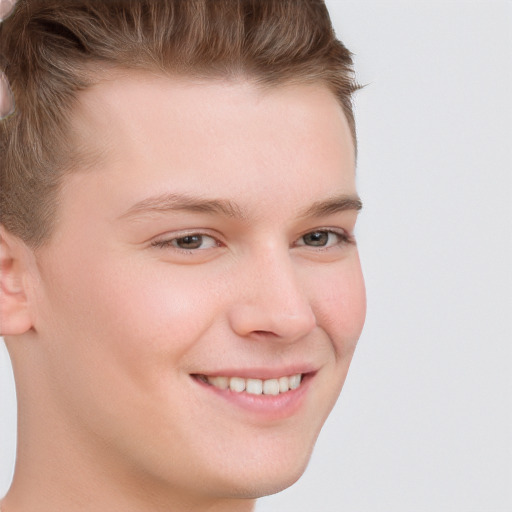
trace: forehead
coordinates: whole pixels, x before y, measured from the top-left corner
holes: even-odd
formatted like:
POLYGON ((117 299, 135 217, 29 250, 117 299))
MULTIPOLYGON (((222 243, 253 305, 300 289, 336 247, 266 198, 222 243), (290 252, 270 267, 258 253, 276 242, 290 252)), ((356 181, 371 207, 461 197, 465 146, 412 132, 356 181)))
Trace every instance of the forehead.
MULTIPOLYGON (((115 70, 78 95, 79 100, 73 118, 78 143, 88 142, 96 146, 107 146, 108 142, 124 136, 137 140, 148 130, 164 126, 167 131, 176 122, 181 130, 174 135, 190 135, 188 128, 221 128, 218 133, 225 133, 227 138, 234 135, 229 129, 235 124, 248 126, 252 122, 272 120, 265 126, 266 131, 288 131, 292 123, 297 128, 301 127, 304 137, 317 127, 318 121, 334 120, 345 131, 350 130, 340 104, 332 92, 323 83, 261 85, 249 79, 222 80, 218 79, 203 80, 177 76, 173 77, 153 74, 149 72, 115 70)), ((353 152, 352 144, 342 148, 344 153, 353 152)), ((115 152, 115 145, 110 150, 115 152)), ((238 135, 242 136, 247 129, 238 135)))
POLYGON ((338 187, 333 193, 355 193, 354 177, 355 157, 350 130, 342 109, 334 95, 323 85, 283 85, 262 88, 249 81, 197 81, 127 71, 102 81, 82 93, 74 120, 74 136, 83 153, 97 155, 92 164, 103 176, 99 179, 101 186, 127 193, 127 202, 135 202, 141 198, 160 194, 166 186, 172 193, 186 193, 200 189, 219 197, 225 196, 225 189, 255 195, 257 191, 270 196, 277 186, 292 193, 291 180, 302 183, 301 195, 306 190, 317 191, 320 177, 327 187, 338 187))

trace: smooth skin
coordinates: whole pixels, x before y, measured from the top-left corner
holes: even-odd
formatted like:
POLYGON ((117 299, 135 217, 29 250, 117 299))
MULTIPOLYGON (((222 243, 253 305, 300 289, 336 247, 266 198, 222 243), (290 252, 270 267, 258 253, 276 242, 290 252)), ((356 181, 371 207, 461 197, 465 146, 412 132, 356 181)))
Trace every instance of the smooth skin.
POLYGON ((74 131, 89 159, 88 165, 65 177, 56 228, 49 243, 35 253, 2 228, 2 329, 14 366, 20 411, 18 456, 13 486, 2 504, 3 512, 208 511, 252 511, 256 498, 285 489, 303 473, 319 432, 342 388, 365 318, 365 289, 353 230, 357 220, 354 147, 347 121, 333 94, 322 85, 289 85, 262 89, 245 80, 201 82, 129 72, 120 73, 82 93, 74 131), (194 377, 200 375, 293 373, 308 372, 307 386, 295 406, 279 412, 253 410, 226 399, 194 377))

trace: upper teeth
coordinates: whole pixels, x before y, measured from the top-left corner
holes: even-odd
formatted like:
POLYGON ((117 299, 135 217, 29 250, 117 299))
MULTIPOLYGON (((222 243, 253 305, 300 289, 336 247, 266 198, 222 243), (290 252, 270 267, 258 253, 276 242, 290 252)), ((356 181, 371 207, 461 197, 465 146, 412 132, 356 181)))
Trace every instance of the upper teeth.
POLYGON ((263 394, 268 395, 277 395, 297 388, 301 385, 302 376, 300 373, 295 375, 281 377, 277 379, 271 379, 265 380, 248 378, 216 376, 212 377, 206 376, 205 379, 208 383, 216 387, 224 390, 229 389, 235 392, 246 392, 252 394, 259 395, 263 394))

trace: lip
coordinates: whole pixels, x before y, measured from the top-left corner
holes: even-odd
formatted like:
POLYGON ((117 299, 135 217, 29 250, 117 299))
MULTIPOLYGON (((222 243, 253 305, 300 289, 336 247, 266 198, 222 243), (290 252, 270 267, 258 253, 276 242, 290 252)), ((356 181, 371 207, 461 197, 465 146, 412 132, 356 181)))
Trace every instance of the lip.
POLYGON ((218 369, 214 371, 201 372, 197 372, 196 375, 203 375, 208 377, 223 376, 231 378, 232 377, 239 377, 247 379, 251 378, 264 380, 273 379, 278 379, 284 376, 290 376, 300 374, 305 375, 317 372, 317 368, 310 365, 303 365, 291 365, 279 368, 260 367, 244 368, 228 368, 218 369))
POLYGON ((201 380, 195 375, 191 375, 193 380, 203 391, 209 395, 209 399, 218 400, 229 406, 246 414, 257 421, 268 422, 282 420, 289 418, 299 413, 306 399, 307 395, 317 371, 283 373, 270 370, 264 371, 252 369, 244 371, 238 370, 233 372, 209 373, 208 376, 220 376, 250 378, 258 378, 263 380, 302 373, 301 385, 296 389, 276 395, 256 395, 244 392, 237 392, 220 389, 201 380))

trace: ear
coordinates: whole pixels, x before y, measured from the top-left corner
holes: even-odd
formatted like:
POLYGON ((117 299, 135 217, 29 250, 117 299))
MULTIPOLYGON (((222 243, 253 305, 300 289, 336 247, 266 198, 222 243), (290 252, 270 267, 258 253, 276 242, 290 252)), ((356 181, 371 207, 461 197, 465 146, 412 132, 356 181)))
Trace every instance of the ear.
POLYGON ((25 289, 28 271, 28 247, 18 238, 11 234, 0 223, 0 336, 17 335, 23 334, 31 329, 32 322, 25 289))

